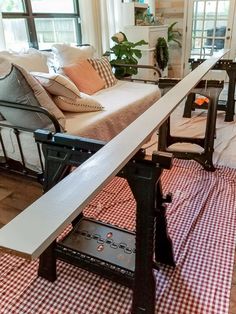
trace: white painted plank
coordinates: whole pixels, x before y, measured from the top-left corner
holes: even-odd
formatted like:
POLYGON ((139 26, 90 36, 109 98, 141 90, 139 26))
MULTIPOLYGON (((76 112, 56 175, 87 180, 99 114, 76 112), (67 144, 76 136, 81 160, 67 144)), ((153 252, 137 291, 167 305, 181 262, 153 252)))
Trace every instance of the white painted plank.
POLYGON ((204 62, 181 81, 144 113, 105 146, 73 172, 35 202, 9 223, 0 230, 0 248, 4 251, 22 256, 32 259, 37 258, 64 229, 83 209, 92 199, 118 172, 142 146, 149 137, 166 119, 188 93, 202 78, 226 52, 219 54, 204 62))

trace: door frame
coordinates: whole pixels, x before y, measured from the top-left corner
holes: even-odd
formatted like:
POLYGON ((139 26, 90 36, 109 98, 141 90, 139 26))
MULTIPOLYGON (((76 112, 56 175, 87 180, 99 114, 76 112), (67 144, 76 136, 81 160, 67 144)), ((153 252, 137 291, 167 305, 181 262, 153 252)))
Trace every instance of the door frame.
MULTIPOLYGON (((184 3, 184 11, 183 32, 183 41, 182 46, 183 51, 181 63, 182 64, 181 69, 181 73, 182 77, 186 76, 189 72, 190 70, 188 60, 190 55, 191 47, 191 35, 192 27, 191 23, 193 11, 192 13, 192 1, 194 0, 185 0, 184 3)), ((236 9, 236 0, 230 0, 233 9, 231 11, 230 9, 232 22, 231 25, 231 32, 229 42, 230 51, 226 56, 225 58, 234 59, 236 58, 236 39, 234 40, 232 39, 236 38, 236 15, 235 17, 236 9)))

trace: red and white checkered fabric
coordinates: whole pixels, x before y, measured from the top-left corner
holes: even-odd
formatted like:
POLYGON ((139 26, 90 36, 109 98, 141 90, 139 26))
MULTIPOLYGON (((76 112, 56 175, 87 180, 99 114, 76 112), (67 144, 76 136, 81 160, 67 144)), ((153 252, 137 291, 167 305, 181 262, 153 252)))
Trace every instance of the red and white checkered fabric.
MULTIPOLYGON (((169 230, 173 242, 177 268, 172 268, 161 264, 159 272, 155 271, 156 281, 156 313, 167 314, 227 314, 228 310, 234 257, 236 234, 236 170, 220 167, 214 173, 204 171, 198 164, 191 161, 182 161, 178 160, 170 171, 165 171, 162 178, 164 192, 173 192, 173 201, 168 207, 167 214, 169 230)), ((132 299, 132 294, 131 290, 115 283, 71 265, 58 261, 58 278, 54 284, 37 277, 37 270, 38 262, 30 262, 5 254, 0 254, 0 314, 124 314, 130 312, 132 299)), ((131 229, 135 229, 135 203, 129 188, 123 179, 115 178, 85 210, 86 215, 131 229)))

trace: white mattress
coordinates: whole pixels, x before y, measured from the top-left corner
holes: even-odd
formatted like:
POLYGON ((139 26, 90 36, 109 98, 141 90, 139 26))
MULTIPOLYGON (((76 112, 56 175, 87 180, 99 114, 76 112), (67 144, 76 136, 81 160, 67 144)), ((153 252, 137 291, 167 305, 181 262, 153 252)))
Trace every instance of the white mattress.
POLYGON ((113 87, 102 90, 92 96, 101 103, 105 107, 105 111, 76 114, 74 113, 66 113, 66 127, 67 133, 75 135, 108 141, 110 140, 119 133, 160 98, 160 92, 157 85, 149 84, 143 84, 124 81, 118 81, 118 83, 113 87))
MULTIPOLYGON (((110 140, 125 128, 148 108, 160 98, 160 92, 157 85, 138 83, 133 83, 125 81, 119 81, 116 85, 110 88, 102 90, 93 95, 105 108, 105 110, 99 112, 77 113, 65 113, 66 119, 66 129, 67 133, 75 135, 108 141, 110 140)), ((24 155, 26 162, 26 167, 37 172, 42 170, 41 169, 38 158, 37 147, 31 133, 22 132, 21 136, 24 155)), ((18 161, 21 161, 20 155, 15 135, 13 130, 3 128, 2 133, 8 157, 18 161)), ((3 155, 1 150, 0 146, 0 155, 3 155)))

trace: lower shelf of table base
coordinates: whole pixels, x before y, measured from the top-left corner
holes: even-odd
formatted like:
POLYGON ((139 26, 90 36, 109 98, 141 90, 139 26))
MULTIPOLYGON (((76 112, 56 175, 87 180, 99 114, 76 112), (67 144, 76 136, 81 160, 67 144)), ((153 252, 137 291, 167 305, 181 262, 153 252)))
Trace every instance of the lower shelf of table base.
POLYGON ((90 271, 101 275, 105 277, 118 282, 127 286, 132 286, 134 276, 135 262, 135 233, 107 224, 92 219, 82 218, 79 222, 65 238, 57 244, 56 252, 58 258, 65 261, 90 271))

